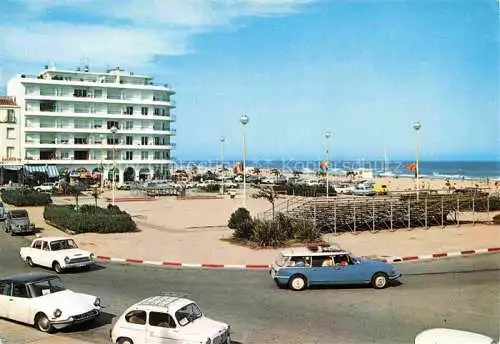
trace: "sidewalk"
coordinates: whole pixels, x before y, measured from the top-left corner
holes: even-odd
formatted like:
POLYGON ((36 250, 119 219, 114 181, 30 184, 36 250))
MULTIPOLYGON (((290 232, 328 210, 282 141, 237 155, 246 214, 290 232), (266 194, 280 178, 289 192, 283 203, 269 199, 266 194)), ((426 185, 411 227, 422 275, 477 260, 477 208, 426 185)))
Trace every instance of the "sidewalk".
MULTIPOLYGON (((233 231, 225 227, 230 214, 241 205, 241 199, 227 199, 209 200, 187 200, 163 199, 146 202, 117 203, 120 207, 133 215, 141 231, 136 233, 108 234, 85 233, 74 236, 80 246, 101 256, 152 261, 163 261, 202 264, 268 264, 278 255, 281 249, 252 249, 235 245, 223 240, 231 237, 233 231)), ((359 256, 383 255, 394 256, 408 256, 432 254, 438 252, 451 252, 496 247, 500 247, 500 226, 483 224, 468 225, 410 229, 400 229, 396 231, 362 232, 358 234, 347 233, 340 235, 329 234, 324 237, 329 241, 337 243, 359 256)), ((43 207, 27 207, 33 222, 43 228, 42 236, 65 235, 61 231, 46 224, 43 219, 43 207)), ((246 205, 253 215, 268 208, 268 202, 261 199, 248 199, 246 205)), ((57 199, 57 203, 73 203, 75 198, 68 197, 64 199, 57 199)), ((94 201, 81 199, 80 204, 94 201)))

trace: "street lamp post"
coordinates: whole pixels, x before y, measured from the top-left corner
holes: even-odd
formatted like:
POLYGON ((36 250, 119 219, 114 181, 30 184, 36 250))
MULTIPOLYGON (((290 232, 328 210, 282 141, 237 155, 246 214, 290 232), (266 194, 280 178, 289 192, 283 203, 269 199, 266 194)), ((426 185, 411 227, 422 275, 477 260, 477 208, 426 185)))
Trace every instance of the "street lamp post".
POLYGON ((114 207, 115 203, 115 199, 116 179, 116 143, 115 138, 117 130, 117 129, 114 125, 110 130, 111 130, 113 142, 113 158, 112 177, 112 204, 114 207))
POLYGON ((221 192, 223 196, 224 194, 224 182, 225 176, 224 163, 224 147, 225 137, 223 136, 220 137, 221 149, 221 165, 222 181, 221 192))
POLYGON ((419 144, 419 130, 421 129, 421 125, 418 121, 414 123, 413 124, 413 128, 416 132, 416 163, 415 167, 416 175, 416 182, 417 184, 416 189, 417 195, 416 193, 417 202, 419 199, 419 192, 420 188, 419 177, 419 149, 420 151, 419 144))
POLYGON ((100 164, 100 174, 101 172, 100 179, 100 185, 101 193, 103 192, 104 184, 104 172, 103 159, 104 151, 104 142, 105 138, 104 135, 101 134, 99 137, 101 141, 101 145, 100 164))
POLYGON ((245 209, 246 205, 246 132, 245 128, 249 121, 249 117, 246 115, 242 115, 240 118, 240 123, 242 124, 243 134, 243 186, 243 206, 245 209))
POLYGON ((326 144, 326 168, 325 166, 326 172, 326 196, 328 199, 329 195, 329 177, 328 172, 330 155, 329 152, 329 140, 331 136, 331 132, 327 131, 325 134, 326 144))

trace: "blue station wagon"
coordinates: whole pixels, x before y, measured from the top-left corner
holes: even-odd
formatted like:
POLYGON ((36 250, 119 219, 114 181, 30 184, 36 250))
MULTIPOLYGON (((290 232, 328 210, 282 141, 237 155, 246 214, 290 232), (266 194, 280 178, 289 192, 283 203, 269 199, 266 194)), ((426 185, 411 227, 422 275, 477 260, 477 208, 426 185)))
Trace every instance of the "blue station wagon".
POLYGON ((321 285, 343 285, 366 284, 370 285, 376 289, 382 289, 387 287, 390 280, 394 280, 402 276, 392 265, 379 261, 355 257, 349 252, 337 246, 317 246, 317 247, 294 249, 283 251, 280 255, 272 264, 270 271, 270 275, 279 287, 288 287, 293 290, 300 291, 310 286, 321 285))

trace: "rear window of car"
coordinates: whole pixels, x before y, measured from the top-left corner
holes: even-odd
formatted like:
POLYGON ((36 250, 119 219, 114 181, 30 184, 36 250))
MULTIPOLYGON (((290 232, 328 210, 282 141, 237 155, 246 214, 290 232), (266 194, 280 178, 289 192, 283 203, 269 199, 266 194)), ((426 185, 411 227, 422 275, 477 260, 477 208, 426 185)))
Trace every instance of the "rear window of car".
POLYGON ((16 211, 12 211, 11 213, 11 217, 14 218, 23 218, 28 217, 27 211, 18 210, 16 211))

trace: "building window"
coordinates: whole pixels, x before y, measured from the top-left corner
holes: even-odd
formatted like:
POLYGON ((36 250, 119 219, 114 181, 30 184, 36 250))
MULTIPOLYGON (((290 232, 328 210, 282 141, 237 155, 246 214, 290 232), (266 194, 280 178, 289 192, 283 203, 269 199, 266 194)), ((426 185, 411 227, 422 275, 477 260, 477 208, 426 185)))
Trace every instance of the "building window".
POLYGON ((7 112, 7 122, 10 123, 16 123, 15 113, 13 109, 8 109, 7 112))
POLYGON ((148 145, 148 137, 141 137, 141 145, 148 145))
POLYGON ((93 123, 93 128, 102 128, 102 120, 94 120, 93 123))
POLYGON ((56 106, 56 102, 54 101, 46 101, 44 100, 40 102, 39 106, 39 110, 42 112, 55 112, 56 106))
POLYGON ((118 144, 118 138, 114 138, 114 140, 112 137, 108 137, 107 140, 107 144, 109 145, 118 144))
POLYGON ((164 160, 168 160, 170 157, 169 151, 163 151, 162 154, 164 160))
POLYGON ((154 160, 160 160, 161 158, 161 151, 154 151, 154 160))
POLYGON ((142 151, 141 154, 141 160, 148 160, 149 158, 149 152, 147 151, 142 151))
POLYGON ((131 136, 126 136, 126 145, 132 145, 133 143, 133 137, 131 136))
POLYGON ((133 129, 134 125, 134 122, 132 121, 126 121, 125 125, 125 129, 128 130, 129 130, 133 129))
POLYGON ((113 160, 113 150, 109 150, 107 151, 106 152, 106 160, 113 160))
POLYGON ((111 129, 113 126, 117 128, 118 129, 119 129, 119 125, 118 121, 107 121, 107 129, 111 129))
POLYGON ((148 108, 146 107, 142 107, 141 109, 141 113, 142 115, 147 116, 148 114, 148 108))
POLYGON ((79 137, 75 137, 74 140, 74 144, 88 144, 88 140, 87 138, 79 137))
POLYGON ((6 154, 7 158, 14 158, 14 147, 7 147, 6 150, 6 154))
POLYGON ((15 129, 13 128, 7 128, 7 139, 15 139, 15 129))
POLYGON ((126 151, 125 154, 125 160, 133 160, 133 151, 126 151))
POLYGON ((156 116, 160 116, 161 112, 161 109, 159 108, 154 108, 154 115, 156 116))
POLYGON ((85 89, 76 89, 75 88, 73 96, 74 95, 76 97, 87 97, 88 95, 87 90, 85 89))
POLYGON ((131 106, 127 106, 125 109, 124 114, 129 115, 133 115, 133 107, 131 106))

